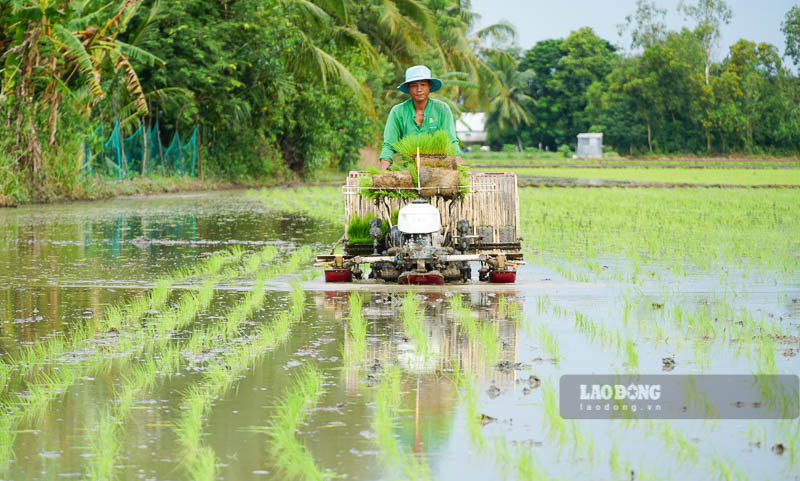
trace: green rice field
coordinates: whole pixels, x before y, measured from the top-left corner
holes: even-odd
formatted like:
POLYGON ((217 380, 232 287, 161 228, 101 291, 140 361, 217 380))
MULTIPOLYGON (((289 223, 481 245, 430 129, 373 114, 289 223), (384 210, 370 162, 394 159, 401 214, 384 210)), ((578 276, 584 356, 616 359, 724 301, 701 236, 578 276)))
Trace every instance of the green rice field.
MULTIPOLYGON (((800 190, 789 188, 620 188, 590 189, 538 186, 519 188, 524 260, 514 285, 473 284, 414 288, 372 284, 326 284, 313 256, 328 252, 343 232, 343 201, 340 187, 311 187, 159 196, 0 210, 0 479, 177 480, 297 479, 414 480, 793 480, 800 471, 800 419, 635 419, 567 419, 560 414, 560 378, 569 374, 760 375, 800 374, 800 190)), ((683 184, 798 185, 795 169, 575 169, 516 169, 517 174, 683 184)), ((778 396, 765 387, 766 399, 778 396)))
POLYGON ((524 179, 528 177, 566 179, 592 179, 657 184, 687 184, 733 186, 762 186, 766 185, 783 186, 800 186, 800 168, 794 169, 761 168, 757 169, 747 168, 720 168, 686 169, 662 167, 640 167, 610 168, 590 167, 578 168, 566 166, 547 168, 493 168, 489 167, 471 168, 475 172, 512 172, 524 179))

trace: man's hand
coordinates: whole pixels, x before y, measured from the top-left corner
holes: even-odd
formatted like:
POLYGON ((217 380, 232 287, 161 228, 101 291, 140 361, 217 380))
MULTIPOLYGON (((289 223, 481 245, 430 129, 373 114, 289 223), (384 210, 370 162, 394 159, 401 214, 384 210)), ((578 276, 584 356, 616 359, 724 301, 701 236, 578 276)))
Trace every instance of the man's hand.
POLYGON ((455 159, 458 166, 463 165, 462 159, 461 156, 456 156, 455 159))
POLYGON ((388 170, 391 165, 391 163, 385 160, 381 159, 380 162, 380 169, 383 170, 388 170))

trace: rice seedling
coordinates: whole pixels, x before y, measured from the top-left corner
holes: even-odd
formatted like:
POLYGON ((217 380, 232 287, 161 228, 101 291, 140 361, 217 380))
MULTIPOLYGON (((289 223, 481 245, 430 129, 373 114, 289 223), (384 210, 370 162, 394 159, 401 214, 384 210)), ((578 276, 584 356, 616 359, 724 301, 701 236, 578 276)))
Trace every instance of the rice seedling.
POLYGON ((629 371, 633 372, 638 369, 638 354, 636 350, 635 346, 632 340, 629 338, 625 341, 624 348, 625 355, 626 361, 626 365, 629 371))
MULTIPOLYGON (((120 342, 115 347, 118 353, 124 353, 129 358, 169 339, 166 335, 170 331, 181 328, 191 322, 200 311, 208 307, 212 299, 214 285, 220 279, 213 277, 206 279, 197 293, 185 293, 177 302, 176 308, 160 314, 150 329, 138 329, 132 333, 135 337, 135 343, 125 336, 126 342, 120 342)), ((86 367, 63 365, 51 375, 44 374, 29 384, 27 393, 19 402, 12 423, 22 420, 28 420, 40 418, 50 401, 63 392, 77 379, 86 367)), ((53 342, 30 349, 27 355, 36 359, 45 359, 55 351, 66 352, 66 348, 60 347, 53 342)), ((265 271, 264 276, 273 275, 290 267, 295 267, 308 257, 307 253, 302 251, 292 256, 286 264, 265 271)), ((218 270, 233 258, 228 254, 215 255, 211 258, 222 260, 211 261, 212 269, 218 270)), ((133 395, 144 386, 123 391, 128 407, 133 395)), ((262 260, 274 257, 274 248, 270 247, 261 252, 262 260)), ((167 362, 172 363, 178 356, 171 355, 164 358, 165 363, 161 367, 167 367, 167 362)), ((128 411, 120 410, 117 416, 123 420, 128 411)), ((95 361, 102 360, 104 356, 96 356, 95 361)), ((206 269, 193 269, 194 274, 206 269)), ((232 276, 238 275, 233 271, 232 276)))
POLYGON ((424 322, 421 318, 419 311, 421 303, 416 297, 416 293, 410 289, 403 298, 401 306, 401 317, 405 330, 409 337, 415 341, 417 352, 426 356, 431 354, 429 343, 428 334, 425 328, 424 322))
POLYGON ((348 364, 361 361, 364 357, 366 350, 367 321, 362 314, 363 301, 358 292, 352 292, 348 298, 349 309, 348 326, 350 337, 350 341, 345 352, 348 364))
POLYGON ((611 438, 611 446, 609 454, 609 468, 612 474, 616 474, 620 473, 622 468, 621 464, 620 459, 619 449, 616 442, 611 438))
POLYGON ((339 188, 333 187, 302 187, 294 189, 263 189, 258 193, 251 193, 265 203, 279 211, 302 214, 326 221, 338 222, 344 218, 344 202, 339 188))
POLYGON ((454 369, 454 384, 459 390, 459 397, 464 407, 467 424, 467 428, 470 438, 471 443, 476 449, 480 449, 486 446, 487 441, 483 435, 482 430, 481 415, 478 409, 478 403, 477 392, 474 385, 474 374, 468 370, 454 369))
POLYGON ((16 437, 16 433, 13 428, 16 421, 12 415, 8 413, 6 405, 0 409, 0 472, 5 471, 11 462, 15 457, 13 447, 16 437))
POLYGON ((568 439, 568 427, 566 422, 559 414, 555 393, 554 389, 550 383, 545 383, 542 387, 542 396, 544 408, 545 420, 550 436, 558 442, 559 446, 563 446, 568 439))
POLYGON ((215 481, 217 478, 217 461, 214 450, 206 445, 199 448, 195 460, 188 468, 189 479, 200 481, 215 481))
POLYGON ((523 447, 517 447, 513 460, 513 464, 516 468, 517 479, 521 480, 538 481, 543 481, 552 479, 545 473, 540 465, 535 461, 533 454, 530 450, 523 447))
POLYGON ((430 476, 430 471, 426 461, 417 458, 413 453, 406 452, 398 443, 394 433, 394 419, 398 416, 401 402, 401 371, 398 365, 390 364, 384 370, 381 380, 375 391, 375 413, 373 419, 373 428, 376 434, 376 442, 381 450, 381 455, 391 467, 399 467, 405 479, 422 480, 428 480, 430 476))
MULTIPOLYGON (((375 216, 369 215, 363 219, 356 215, 351 218, 346 229, 348 241, 353 244, 363 244, 372 245, 373 241, 370 235, 370 220, 375 218, 375 216)), ((389 230, 389 226, 387 220, 381 220, 381 233, 380 237, 383 238, 389 230)))
POLYGON ((443 130, 439 130, 432 134, 428 133, 424 133, 415 135, 409 135, 404 137, 393 144, 394 149, 406 160, 414 160, 418 152, 422 154, 451 156, 456 154, 456 147, 450 140, 447 132, 443 130))
POLYGON ((497 307, 497 314, 498 318, 502 319, 506 317, 507 313, 507 304, 506 300, 505 295, 500 295, 498 300, 497 307))
POLYGON ((550 330, 543 324, 538 324, 535 330, 535 332, 542 345, 543 350, 556 362, 561 358, 559 345, 557 340, 550 330))
POLYGON ((290 478, 313 480, 321 480, 330 476, 318 468, 313 457, 305 445, 298 440, 296 436, 297 431, 304 421, 308 407, 313 407, 324 391, 322 373, 314 367, 306 367, 300 373, 296 375, 293 383, 284 393, 275 407, 275 412, 269 421, 269 435, 271 439, 270 451, 275 459, 275 465, 280 467, 286 476, 290 478))
POLYGON ((116 455, 120 447, 120 443, 118 437, 119 426, 115 417, 105 410, 100 415, 96 429, 89 437, 90 442, 89 451, 93 456, 89 458, 86 474, 88 479, 107 480, 109 481, 115 478, 115 461, 116 455))

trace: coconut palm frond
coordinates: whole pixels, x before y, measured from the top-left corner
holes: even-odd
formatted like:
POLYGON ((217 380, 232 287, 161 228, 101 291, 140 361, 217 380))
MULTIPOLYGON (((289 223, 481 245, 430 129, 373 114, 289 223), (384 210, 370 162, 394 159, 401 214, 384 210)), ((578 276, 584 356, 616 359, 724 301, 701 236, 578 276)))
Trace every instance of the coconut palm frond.
POLYGON ((423 3, 418 0, 394 0, 394 3, 402 14, 415 22, 424 33, 436 36, 436 23, 433 15, 429 8, 423 3))
POLYGON ((141 41, 146 38, 148 34, 153 28, 160 16, 162 11, 162 5, 160 0, 155 0, 151 6, 146 19, 141 22, 130 36, 127 42, 132 45, 136 45, 141 41))
POLYGON ((314 0, 314 3, 321 7, 327 12, 332 12, 337 19, 341 20, 344 24, 348 24, 348 16, 346 6, 346 0, 314 0))
POLYGON ((470 76, 465 72, 456 71, 452 71, 450 72, 446 72, 439 75, 439 78, 444 79, 454 79, 465 80, 470 76))
POLYGON ((145 96, 148 100, 154 101, 160 103, 182 103, 194 101, 194 94, 191 90, 181 87, 164 87, 166 88, 156 89, 146 93, 145 96))
POLYGON ((482 40, 493 38, 500 40, 515 40, 517 35, 516 28, 510 23, 506 21, 502 21, 488 26, 476 32, 475 35, 482 40))
MULTIPOLYGON (((107 10, 114 4, 110 3, 103 5, 98 5, 96 9, 88 12, 81 11, 81 15, 71 18, 67 24, 66 23, 67 28, 72 29, 76 31, 84 29, 88 25, 97 25, 102 23, 102 19, 108 15, 107 10)), ((89 2, 84 2, 83 8, 87 7, 89 2)))
POLYGON ((310 23, 318 26, 327 24, 331 19, 330 15, 325 10, 309 0, 283 0, 283 4, 299 14, 302 21, 310 23))
POLYGON ((391 36, 395 39, 394 43, 402 45, 407 49, 416 50, 420 50, 426 46, 423 36, 420 31, 419 27, 401 12, 395 2, 391 0, 383 0, 383 11, 379 22, 386 28, 391 36))
POLYGON ((357 29, 347 26, 337 26, 334 30, 334 37, 345 38, 349 39, 354 44, 359 47, 364 55, 364 58, 370 66, 376 66, 379 57, 378 53, 367 35, 357 29))

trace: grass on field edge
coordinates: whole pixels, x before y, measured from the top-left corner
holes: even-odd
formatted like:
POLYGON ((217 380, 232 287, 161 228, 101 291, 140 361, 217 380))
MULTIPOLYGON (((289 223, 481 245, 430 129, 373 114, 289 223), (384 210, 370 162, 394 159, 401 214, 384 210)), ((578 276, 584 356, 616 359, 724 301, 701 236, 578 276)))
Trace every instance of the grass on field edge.
POLYGON ((232 181, 216 179, 202 179, 191 177, 165 176, 139 176, 129 179, 111 179, 98 176, 87 178, 82 184, 67 195, 24 199, 0 195, 0 207, 15 207, 20 205, 95 200, 103 200, 126 196, 153 195, 169 193, 215 191, 248 188, 257 188, 285 186, 321 185, 330 183, 341 184, 347 175, 334 169, 326 169, 316 174, 313 179, 305 180, 295 176, 289 176, 232 181))

